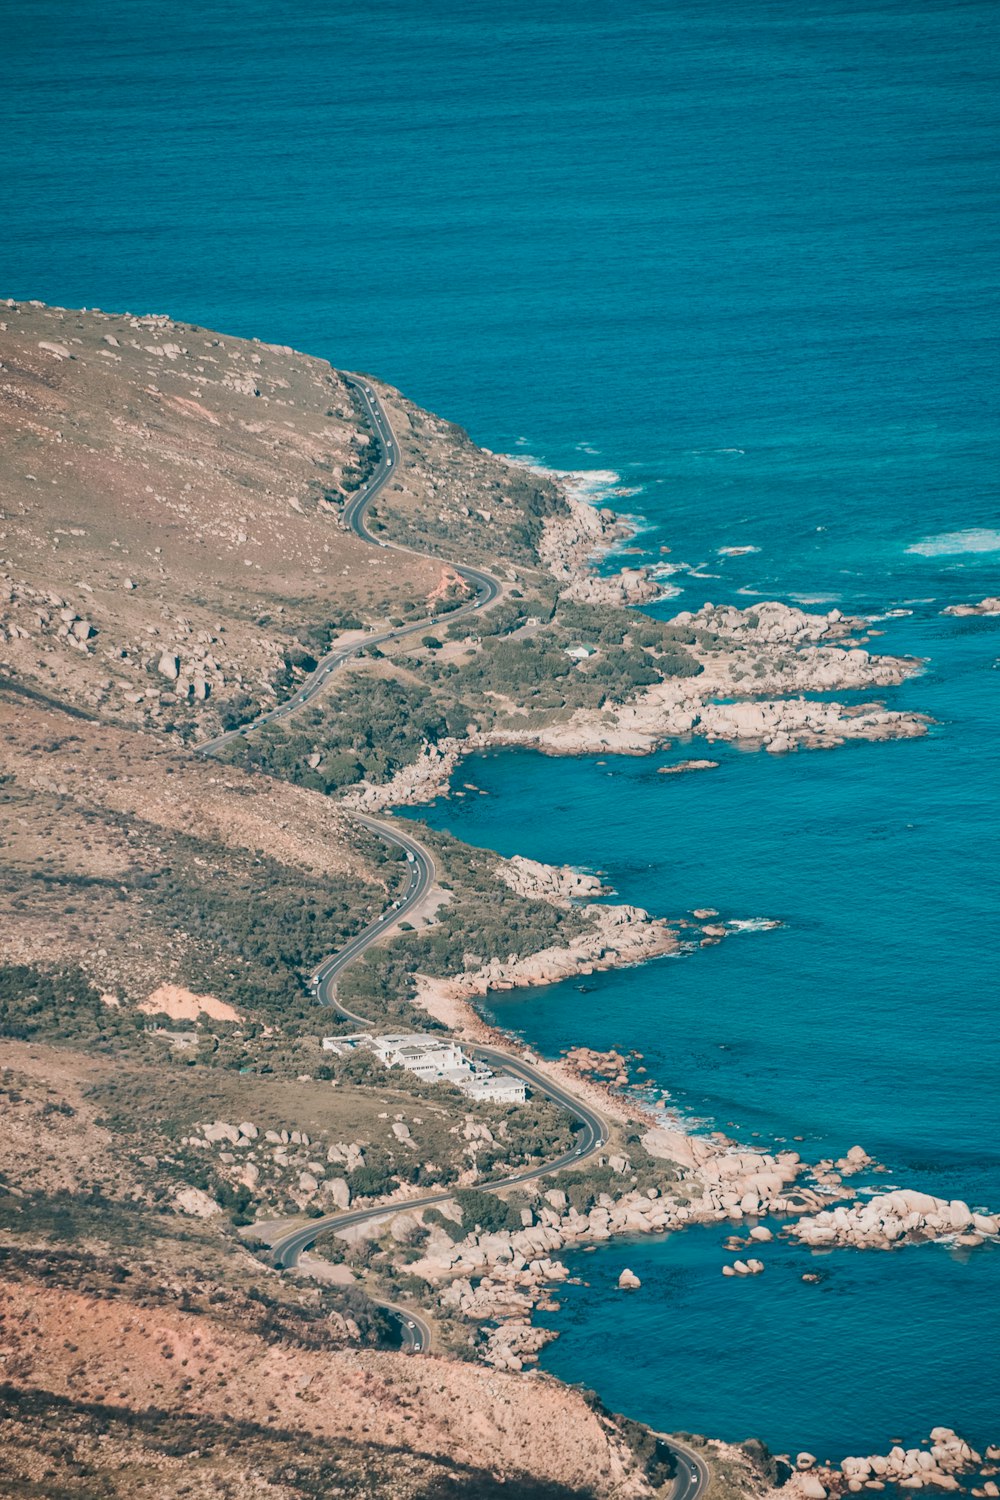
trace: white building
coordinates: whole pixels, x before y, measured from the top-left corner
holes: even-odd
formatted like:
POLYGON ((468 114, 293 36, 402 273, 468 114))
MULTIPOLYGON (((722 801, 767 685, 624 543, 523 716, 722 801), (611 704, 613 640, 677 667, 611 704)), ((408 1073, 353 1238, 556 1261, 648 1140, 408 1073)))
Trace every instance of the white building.
POLYGON ((343 1055, 361 1046, 371 1051, 386 1068, 401 1066, 427 1082, 441 1081, 452 1084, 473 1099, 505 1104, 526 1102, 526 1087, 524 1082, 505 1072, 495 1073, 484 1063, 466 1056, 457 1043, 448 1038, 425 1033, 393 1033, 378 1035, 363 1033, 347 1036, 322 1038, 323 1049, 343 1055))
POLYGON ((526 1086, 524 1082, 507 1073, 494 1074, 488 1068, 484 1077, 481 1073, 463 1089, 469 1097, 481 1101, 499 1103, 524 1103, 526 1099, 526 1086))

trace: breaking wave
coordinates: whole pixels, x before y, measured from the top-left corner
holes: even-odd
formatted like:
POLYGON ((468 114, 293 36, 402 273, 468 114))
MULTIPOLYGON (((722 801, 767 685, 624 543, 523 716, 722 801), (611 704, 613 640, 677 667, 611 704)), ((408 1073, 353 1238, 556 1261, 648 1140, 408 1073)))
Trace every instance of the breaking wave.
POLYGON ((952 555, 984 553, 1000 551, 1000 530, 985 528, 971 528, 965 530, 942 533, 922 540, 906 548, 907 553, 928 557, 952 555))

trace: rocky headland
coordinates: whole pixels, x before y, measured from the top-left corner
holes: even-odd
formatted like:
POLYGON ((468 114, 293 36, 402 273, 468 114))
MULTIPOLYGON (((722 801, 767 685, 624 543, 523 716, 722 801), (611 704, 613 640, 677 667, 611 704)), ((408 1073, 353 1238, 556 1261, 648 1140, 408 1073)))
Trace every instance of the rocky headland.
MULTIPOLYGON (((363 782, 345 795, 347 804, 370 812, 395 805, 415 805, 448 794, 450 779, 465 754, 499 746, 530 746, 548 754, 649 754, 672 741, 694 735, 778 754, 800 749, 831 748, 856 740, 874 741, 923 736, 931 723, 928 716, 871 702, 845 704, 811 695, 894 687, 923 669, 922 660, 875 654, 856 643, 867 627, 863 620, 845 618, 837 609, 820 617, 776 601, 744 610, 706 606, 696 613, 682 611, 670 623, 709 631, 710 648, 696 643, 687 648, 700 664, 698 676, 667 677, 618 704, 576 711, 560 720, 527 727, 478 730, 425 745, 419 757, 382 785, 363 782)), ((688 761, 683 769, 701 769, 704 761, 688 761)))

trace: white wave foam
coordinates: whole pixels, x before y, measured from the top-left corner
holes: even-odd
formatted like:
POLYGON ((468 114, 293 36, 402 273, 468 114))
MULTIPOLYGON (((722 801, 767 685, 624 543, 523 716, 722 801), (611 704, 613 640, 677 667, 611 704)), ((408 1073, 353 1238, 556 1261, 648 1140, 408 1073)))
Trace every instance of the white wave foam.
POLYGON ((555 471, 557 477, 561 479, 572 496, 593 503, 611 493, 621 482, 622 476, 614 470, 581 470, 579 471, 555 471))
POLYGON ((637 489, 615 490, 621 484, 622 476, 615 470, 560 470, 543 464, 535 457, 529 454, 496 454, 496 456, 513 467, 525 468, 543 477, 561 482, 570 496, 591 504, 596 504, 613 493, 629 495, 639 493, 637 489))
POLYGON ((744 545, 740 546, 725 546, 717 549, 718 555, 726 557, 733 557, 757 553, 761 551, 760 547, 753 545, 744 545))
POLYGON ((797 602, 804 605, 816 605, 836 603, 841 596, 835 594, 821 595, 797 593, 792 593, 788 596, 797 602))
POLYGON ((726 925, 732 932, 761 932, 775 929, 781 925, 778 920, 762 918, 734 919, 729 921, 726 925))
POLYGON ((926 538, 906 548, 906 553, 929 557, 952 555, 984 553, 1000 551, 1000 530, 985 528, 971 528, 963 531, 949 532, 926 538))

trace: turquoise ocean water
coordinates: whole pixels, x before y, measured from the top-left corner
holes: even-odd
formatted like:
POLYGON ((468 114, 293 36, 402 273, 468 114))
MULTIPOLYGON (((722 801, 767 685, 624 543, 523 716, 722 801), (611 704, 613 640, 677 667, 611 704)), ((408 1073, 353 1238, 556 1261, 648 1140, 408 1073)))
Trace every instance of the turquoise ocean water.
MULTIPOLYGON (((677 1108, 753 1141, 804 1136, 806 1152, 838 1152, 858 1140, 890 1167, 887 1179, 1000 1209, 996 1016, 999 624, 941 616, 943 604, 1000 592, 996 422, 998 13, 990 3, 664 3, 332 5, 283 0, 177 6, 0 0, 6 78, 0 94, 0 293, 60 303, 159 312, 298 347, 384 376, 494 448, 619 477, 648 557, 684 563, 673 608, 770 596, 883 615, 884 648, 927 657, 925 674, 889 696, 939 721, 926 740, 775 759, 722 748, 716 772, 660 778, 655 767, 696 744, 650 759, 557 761, 520 753, 476 758, 467 775, 491 794, 435 806, 430 820, 476 843, 605 869, 622 896, 665 914, 717 905, 727 917, 776 917, 781 927, 589 983, 496 999, 494 1015, 548 1053, 572 1043, 634 1045, 677 1108)), ((578 1255, 545 1366, 658 1424, 840 1454, 951 1422, 979 1441, 998 1434, 1000 1386, 995 1357, 1000 1251, 939 1248, 816 1258, 776 1245, 764 1277, 736 1285, 720 1277, 721 1233, 705 1231, 578 1255), (631 1299, 612 1291, 626 1261, 644 1282, 631 1299)))

